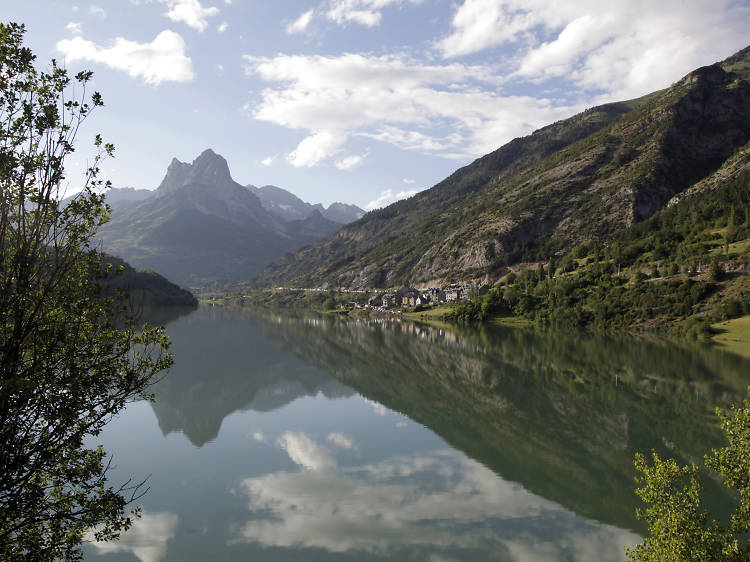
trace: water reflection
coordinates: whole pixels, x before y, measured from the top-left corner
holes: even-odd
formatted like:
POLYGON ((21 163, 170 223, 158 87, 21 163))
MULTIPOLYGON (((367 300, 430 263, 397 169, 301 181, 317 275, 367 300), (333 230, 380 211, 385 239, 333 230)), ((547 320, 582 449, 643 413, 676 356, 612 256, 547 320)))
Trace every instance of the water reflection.
POLYGON ((635 534, 614 527, 598 525, 576 516, 555 503, 529 493, 522 486, 500 479, 488 468, 456 451, 444 450, 391 458, 370 464, 339 467, 331 451, 305 434, 286 432, 278 443, 301 468, 299 472, 278 472, 242 480, 241 489, 248 499, 253 517, 235 531, 233 542, 253 542, 267 547, 321 549, 334 553, 367 553, 390 559, 457 560, 573 560, 592 561, 621 559, 624 546, 638 540, 635 534))
POLYGON ((101 554, 109 554, 123 552, 130 552, 141 562, 158 562, 165 557, 167 550, 167 542, 174 536, 178 521, 178 516, 172 513, 166 512, 152 513, 144 512, 139 519, 134 520, 132 527, 121 535, 121 539, 116 542, 96 542, 91 533, 87 538, 92 544, 96 551, 101 554))
MULTIPOLYGON (((643 530, 633 517, 637 502, 633 494, 633 452, 653 449, 681 460, 700 462, 704 453, 721 442, 712 408, 741 400, 750 381, 748 361, 699 346, 686 347, 665 342, 511 329, 487 330, 460 334, 410 323, 393 322, 318 322, 273 318, 263 322, 264 333, 367 397, 432 429, 456 448, 485 464, 504 478, 519 483, 532 492, 563 505, 585 517, 636 530, 643 530)), ((710 505, 716 510, 725 509, 731 499, 709 478, 710 505)))
POLYGON ((329 398, 345 397, 353 394, 350 389, 336 381, 327 373, 269 343, 261 334, 260 329, 252 318, 242 317, 222 309, 203 307, 183 321, 169 325, 169 333, 176 364, 171 372, 152 388, 157 400, 153 406, 163 433, 183 432, 195 446, 200 446, 215 439, 219 432, 223 418, 235 411, 250 410, 263 412, 275 410, 303 396, 313 396, 320 393, 329 398))
MULTIPOLYGON (((144 505, 147 515, 119 543, 93 546, 88 551, 115 560, 165 561, 170 560, 619 560, 641 530, 634 517, 632 452, 654 448, 667 455, 696 461, 720 439, 711 408, 744 398, 749 363, 699 346, 687 348, 666 343, 519 330, 454 332, 406 323, 257 317, 221 309, 203 308, 168 325, 177 364, 156 387, 157 402, 134 404, 104 432, 104 447, 114 454, 124 479, 153 473, 144 505)), ((707 480, 714 508, 730 501, 713 480, 707 480)))

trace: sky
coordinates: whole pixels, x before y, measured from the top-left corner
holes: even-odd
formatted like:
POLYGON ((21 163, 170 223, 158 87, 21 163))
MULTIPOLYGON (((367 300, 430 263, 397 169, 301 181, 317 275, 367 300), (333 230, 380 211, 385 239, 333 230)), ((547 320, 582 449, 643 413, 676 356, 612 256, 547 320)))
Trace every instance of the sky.
POLYGON ((97 131, 116 146, 115 157, 102 165, 103 173, 116 186, 156 189, 173 157, 190 162, 207 147, 227 158, 234 179, 244 185, 278 185, 311 203, 341 201, 372 210, 430 187, 461 167, 517 137, 601 103, 634 98, 670 85, 695 68, 721 60, 750 44, 750 0, 310 0, 98 0, 94 1, 0 0, 4 20, 26 24, 26 42, 44 67, 53 57, 72 71, 94 70, 93 88, 102 94, 105 106, 92 115, 80 133, 76 152, 66 163, 72 188, 93 153, 91 142, 97 131))

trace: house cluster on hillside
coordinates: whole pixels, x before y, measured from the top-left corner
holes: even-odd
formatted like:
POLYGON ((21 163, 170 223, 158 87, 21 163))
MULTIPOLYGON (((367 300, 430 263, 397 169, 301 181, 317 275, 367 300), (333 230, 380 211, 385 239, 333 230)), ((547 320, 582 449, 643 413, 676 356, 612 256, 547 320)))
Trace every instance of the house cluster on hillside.
POLYGON ((368 304, 375 306, 380 306, 384 308, 411 307, 436 303, 455 302, 468 298, 470 294, 485 294, 489 288, 488 286, 472 287, 465 285, 451 285, 445 288, 428 288, 419 290, 413 287, 407 282, 404 286, 392 293, 387 293, 373 297, 368 304))

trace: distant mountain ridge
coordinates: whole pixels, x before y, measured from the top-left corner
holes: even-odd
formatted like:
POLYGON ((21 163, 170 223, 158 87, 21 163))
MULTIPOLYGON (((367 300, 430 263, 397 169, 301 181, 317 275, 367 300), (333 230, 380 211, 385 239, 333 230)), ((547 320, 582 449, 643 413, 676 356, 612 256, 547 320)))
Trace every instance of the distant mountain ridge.
POLYGON ((331 287, 372 288, 397 286, 406 280, 425 285, 480 278, 491 280, 505 273, 508 265, 563 255, 582 242, 607 242, 617 232, 647 218, 698 184, 713 185, 711 175, 723 173, 722 166, 750 140, 750 48, 746 48, 720 63, 695 70, 670 87, 635 100, 599 106, 515 140, 459 170, 429 190, 366 215, 329 238, 276 261, 256 280, 259 285, 280 284, 308 287, 331 287))
MULTIPOLYGON (((249 183, 246 188, 259 198, 263 207, 272 214, 284 221, 304 220, 317 211, 327 220, 343 225, 358 220, 367 213, 356 205, 339 202, 332 203, 326 208, 321 203, 312 204, 304 201, 285 189, 272 185, 257 187, 249 183)), ((216 182, 227 184, 228 166, 218 165, 215 169, 210 170, 193 171, 194 164, 185 163, 173 158, 160 185, 156 190, 138 189, 132 187, 112 188, 107 192, 107 203, 116 207, 126 204, 143 201, 152 197, 174 192, 181 187, 193 183, 209 184, 216 182), (203 173, 203 178, 197 175, 203 173)), ((230 174, 228 180, 233 181, 230 174)))
POLYGON ((259 188, 252 185, 246 185, 248 189, 258 196, 265 209, 285 221, 305 219, 317 210, 323 217, 336 223, 345 224, 355 221, 364 216, 365 211, 354 205, 337 202, 333 203, 326 209, 322 204, 312 204, 305 202, 288 191, 273 185, 267 185, 259 188))
POLYGON ((120 188, 111 188, 107 193, 106 199, 108 204, 113 205, 118 205, 124 203, 130 203, 142 201, 151 197, 154 195, 154 191, 146 189, 139 189, 131 187, 124 187, 120 188))
POLYGON ((106 251, 121 257, 139 268, 152 269, 180 284, 192 286, 210 282, 246 280, 257 274, 276 257, 328 236, 340 228, 341 224, 326 218, 314 207, 299 219, 285 220, 267 210, 256 193, 233 180, 226 160, 208 148, 191 163, 185 163, 173 158, 159 187, 148 196, 139 190, 112 190, 108 198, 112 207, 112 219, 100 229, 97 238, 106 251))

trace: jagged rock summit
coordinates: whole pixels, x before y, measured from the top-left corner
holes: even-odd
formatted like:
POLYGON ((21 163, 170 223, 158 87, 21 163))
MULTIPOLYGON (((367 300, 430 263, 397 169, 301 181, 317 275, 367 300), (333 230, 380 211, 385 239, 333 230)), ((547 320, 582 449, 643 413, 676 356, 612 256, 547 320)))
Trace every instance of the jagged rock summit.
POLYGON ((228 186, 234 183, 226 160, 209 148, 205 150, 190 164, 182 162, 174 157, 168 168, 166 175, 157 189, 157 195, 162 196, 175 191, 187 185, 203 185, 209 187, 228 186))

